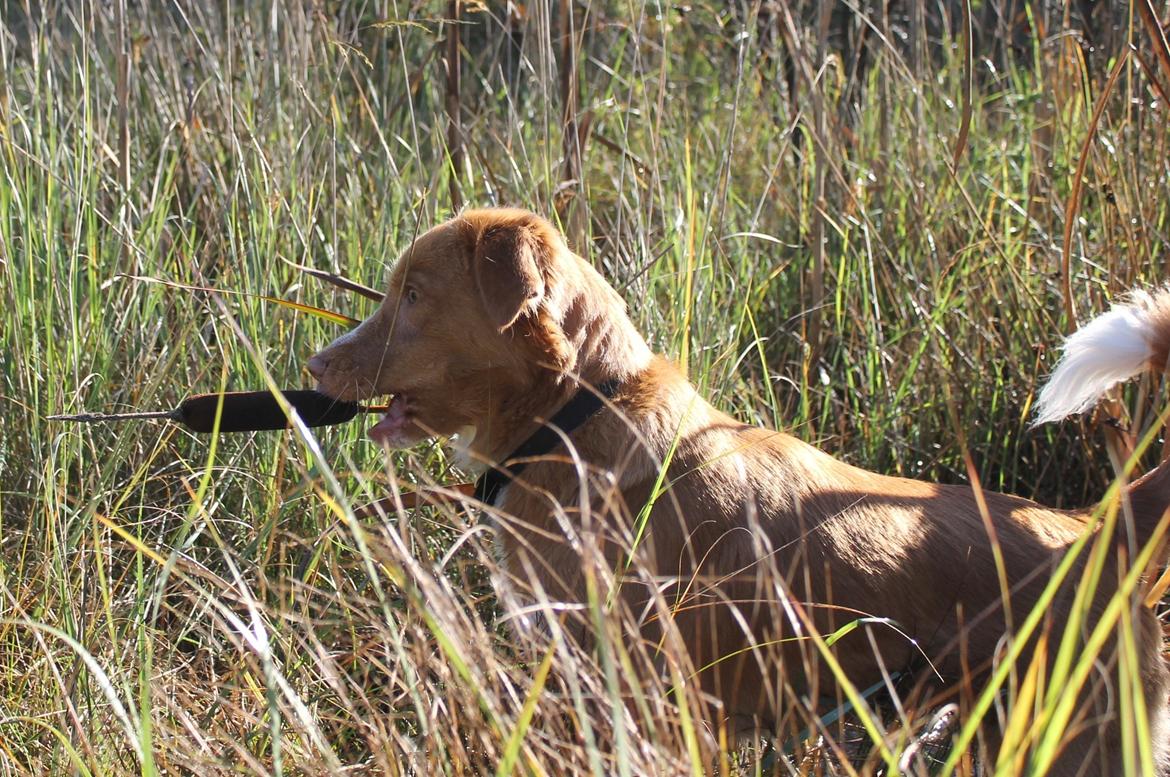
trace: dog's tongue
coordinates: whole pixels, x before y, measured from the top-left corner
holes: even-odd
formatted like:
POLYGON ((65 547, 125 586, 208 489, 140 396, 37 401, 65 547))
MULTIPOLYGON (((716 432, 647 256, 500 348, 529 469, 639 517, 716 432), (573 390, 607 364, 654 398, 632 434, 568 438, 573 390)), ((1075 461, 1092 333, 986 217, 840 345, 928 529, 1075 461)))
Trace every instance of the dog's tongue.
POLYGON ((367 434, 373 440, 380 443, 393 443, 396 438, 402 439, 408 422, 405 402, 395 398, 391 403, 388 410, 378 422, 368 430, 367 434))

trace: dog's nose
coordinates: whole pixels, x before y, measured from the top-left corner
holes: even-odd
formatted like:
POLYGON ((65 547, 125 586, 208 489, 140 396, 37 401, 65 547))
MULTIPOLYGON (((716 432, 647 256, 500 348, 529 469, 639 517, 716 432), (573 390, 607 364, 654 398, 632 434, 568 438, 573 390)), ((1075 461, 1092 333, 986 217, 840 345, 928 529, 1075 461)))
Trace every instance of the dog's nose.
POLYGON ((319 353, 311 357, 307 363, 307 368, 312 375, 319 380, 324 375, 330 360, 319 353))

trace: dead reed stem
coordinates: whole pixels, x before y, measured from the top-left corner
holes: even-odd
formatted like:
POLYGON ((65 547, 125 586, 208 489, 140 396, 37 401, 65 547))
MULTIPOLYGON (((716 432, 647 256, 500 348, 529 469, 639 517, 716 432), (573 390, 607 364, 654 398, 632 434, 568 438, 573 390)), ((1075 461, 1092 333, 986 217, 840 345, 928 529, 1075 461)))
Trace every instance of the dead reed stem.
POLYGON ((463 202, 459 180, 464 164, 464 156, 461 120, 461 75, 460 18, 461 4, 460 0, 449 0, 446 41, 446 107, 448 119, 447 141, 450 164, 449 193, 452 212, 461 210, 463 202))

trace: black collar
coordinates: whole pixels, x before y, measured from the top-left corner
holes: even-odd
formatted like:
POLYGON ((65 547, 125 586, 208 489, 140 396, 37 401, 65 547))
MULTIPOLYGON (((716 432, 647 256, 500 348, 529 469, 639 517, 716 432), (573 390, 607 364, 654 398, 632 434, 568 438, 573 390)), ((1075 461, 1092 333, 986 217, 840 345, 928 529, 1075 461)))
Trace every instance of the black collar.
POLYGON ((616 379, 599 384, 596 389, 580 388, 567 403, 552 418, 545 422, 525 441, 499 463, 490 468, 476 481, 474 497, 484 503, 492 506, 503 487, 518 476, 526 467, 528 462, 522 460, 545 455, 562 442, 562 435, 570 434, 597 413, 604 405, 604 399, 612 399, 620 384, 616 379), (507 462, 522 459, 513 465, 507 462))

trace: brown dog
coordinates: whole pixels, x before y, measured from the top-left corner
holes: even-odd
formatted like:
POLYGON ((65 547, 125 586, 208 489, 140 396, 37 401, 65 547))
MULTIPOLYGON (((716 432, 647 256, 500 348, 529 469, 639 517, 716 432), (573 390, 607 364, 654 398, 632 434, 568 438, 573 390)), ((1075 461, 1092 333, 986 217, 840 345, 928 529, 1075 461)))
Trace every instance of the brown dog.
MULTIPOLYGON (((457 433, 470 460, 497 467, 481 497, 507 525, 501 533, 508 568, 533 599, 578 604, 587 600, 581 553, 601 553, 612 570, 634 555, 648 585, 622 585, 620 600, 645 624, 642 635, 657 642, 671 632, 683 642, 705 690, 719 702, 710 718, 768 726, 780 716, 781 699, 836 692, 829 676, 803 678, 809 647, 793 635, 828 632, 864 614, 891 625, 837 641, 831 652, 856 688, 869 687, 891 670, 930 666, 934 678, 985 677, 1006 649, 1005 634, 1032 610, 1065 550, 1085 531, 1090 512, 1053 511, 1022 498, 878 475, 842 463, 786 434, 744 425, 707 404, 678 370, 650 350, 627 316, 621 298, 590 265, 570 251, 552 224, 526 211, 495 209, 470 211, 421 235, 391 273, 388 295, 376 314, 309 360, 320 391, 348 401, 393 394, 391 408, 369 436, 394 448, 457 433), (989 534, 994 531, 1011 596, 1004 596, 989 534), (784 639, 794 646, 766 652, 750 648, 784 639)), ((1098 391, 1151 362, 1165 363, 1170 334, 1170 293, 1127 307, 1141 322, 1125 332, 1133 359, 1123 365, 1091 341, 1070 341, 1071 370, 1059 374, 1046 395, 1045 411, 1054 418, 1093 401, 1098 391)), ((1083 686, 1054 774, 1121 774, 1120 728, 1116 718, 1118 661, 1112 637, 1083 686)), ((1170 685, 1159 622, 1148 608, 1133 605, 1142 688, 1159 769, 1168 770, 1170 685)), ((1163 466, 1127 489, 1133 536, 1119 528, 1117 545, 1139 549, 1153 537, 1170 499, 1170 472, 1163 466)), ((1088 553, 1084 554, 1049 605, 1047 654, 1056 654, 1088 553)), ((1083 631, 1091 630, 1125 572, 1111 550, 1083 631)), ((573 627, 578 639, 589 641, 586 617, 573 627)))

